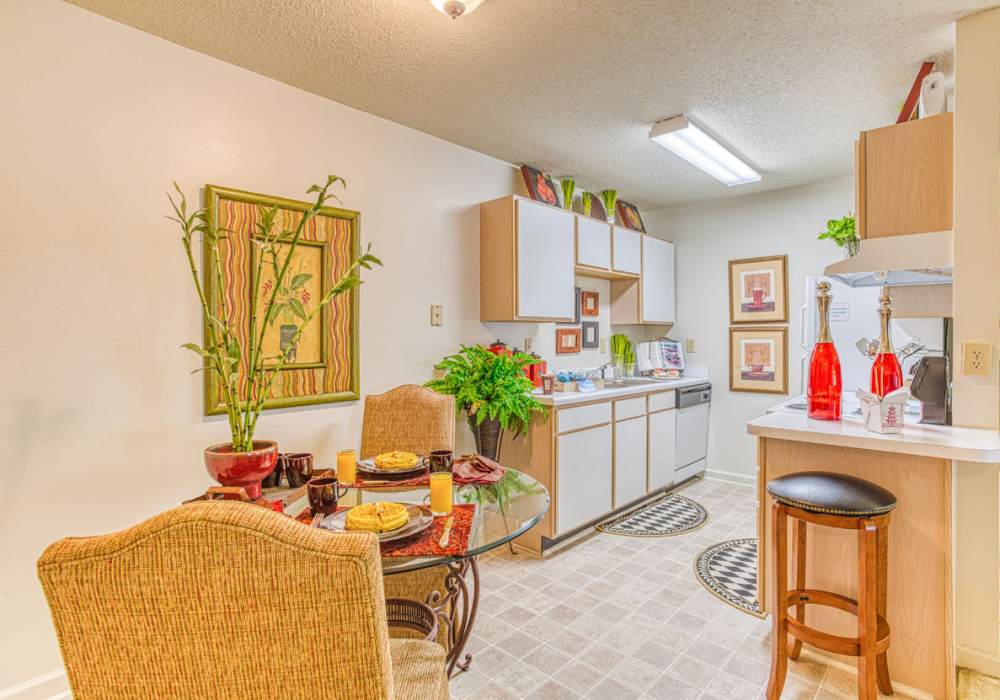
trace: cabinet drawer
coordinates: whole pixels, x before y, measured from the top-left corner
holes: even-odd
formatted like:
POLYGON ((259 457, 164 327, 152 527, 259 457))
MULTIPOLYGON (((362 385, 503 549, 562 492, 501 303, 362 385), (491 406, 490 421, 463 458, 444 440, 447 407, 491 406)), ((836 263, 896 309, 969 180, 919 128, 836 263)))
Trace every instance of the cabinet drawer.
POLYGON ((559 434, 612 421, 612 412, 610 402, 606 402, 571 408, 560 409, 557 413, 557 427, 559 434))
POLYGON ((676 398, 674 390, 669 391, 662 392, 649 395, 649 404, 648 409, 649 413, 664 410, 676 408, 676 398))
POLYGON ((640 396, 640 397, 618 400, 614 402, 614 416, 616 421, 622 420, 639 416, 645 415, 646 411, 646 396, 640 396))

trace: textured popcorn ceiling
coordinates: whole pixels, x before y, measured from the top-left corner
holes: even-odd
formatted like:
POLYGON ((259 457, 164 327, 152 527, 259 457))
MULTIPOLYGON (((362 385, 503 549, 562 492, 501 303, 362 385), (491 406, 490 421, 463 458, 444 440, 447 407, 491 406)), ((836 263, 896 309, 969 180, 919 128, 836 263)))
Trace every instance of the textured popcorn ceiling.
POLYGON ((515 164, 532 163, 556 175, 573 173, 584 188, 616 187, 623 197, 645 208, 780 188, 851 172, 856 132, 892 122, 922 60, 937 59, 950 71, 954 19, 997 3, 991 0, 488 0, 475 13, 454 21, 434 10, 428 0, 72 0, 75 4, 206 54, 515 164), (762 183, 728 189, 647 139, 651 123, 682 112, 701 122, 764 173, 762 183))

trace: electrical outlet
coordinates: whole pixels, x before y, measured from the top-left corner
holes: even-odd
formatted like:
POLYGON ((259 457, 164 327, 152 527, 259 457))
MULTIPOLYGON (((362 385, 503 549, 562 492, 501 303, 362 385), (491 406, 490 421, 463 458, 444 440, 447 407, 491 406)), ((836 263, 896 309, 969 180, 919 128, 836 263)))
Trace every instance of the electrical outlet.
POLYGON ((686 353, 695 353, 695 338, 686 338, 685 341, 684 348, 686 353))
POLYGON ((603 353, 608 351, 607 350, 607 341, 606 339, 602 337, 599 341, 599 352, 603 353))
POLYGON ((443 326, 443 305, 431 305, 430 309, 431 323, 432 326, 443 326))
POLYGON ((992 345, 989 343, 975 342, 963 342, 963 374, 966 376, 990 376, 992 364, 992 345))
POLYGON ((533 340, 530 338, 524 338, 524 352, 527 354, 531 354, 533 351, 533 340))

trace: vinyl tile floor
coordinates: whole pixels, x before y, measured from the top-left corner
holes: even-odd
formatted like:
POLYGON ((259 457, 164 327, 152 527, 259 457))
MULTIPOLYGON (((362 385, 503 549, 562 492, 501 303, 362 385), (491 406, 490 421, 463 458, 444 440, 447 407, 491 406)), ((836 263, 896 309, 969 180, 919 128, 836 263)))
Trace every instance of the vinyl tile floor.
MULTIPOLYGON (((762 698, 770 668, 770 624, 723 603, 702 586, 694 574, 694 559, 703 548, 731 538, 756 536, 755 488, 707 479, 692 481, 677 491, 700 502, 709 511, 709 522, 699 530, 675 537, 629 537, 596 532, 541 559, 499 548, 480 559, 482 594, 478 617, 467 650, 474 654, 471 669, 451 680, 452 698, 486 700, 589 698, 595 700, 650 698, 670 700, 755 700, 762 698)), ((833 700, 856 697, 855 675, 810 659, 792 662, 782 698, 794 700, 833 700)))

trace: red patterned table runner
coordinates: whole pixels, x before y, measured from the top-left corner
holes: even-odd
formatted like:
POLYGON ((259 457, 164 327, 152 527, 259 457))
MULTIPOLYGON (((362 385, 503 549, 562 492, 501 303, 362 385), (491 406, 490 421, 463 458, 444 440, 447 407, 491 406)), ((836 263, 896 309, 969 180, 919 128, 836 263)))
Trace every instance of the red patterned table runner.
MULTIPOLYGON (((455 517, 449 536, 449 545, 442 549, 439 544, 448 516, 435 517, 432 525, 422 532, 404 540, 382 543, 380 547, 382 557, 460 556, 467 553, 476 504, 454 504, 451 515, 455 517)), ((308 526, 312 521, 312 511, 308 507, 295 518, 308 526)), ((337 511, 348 510, 346 506, 337 511)))

